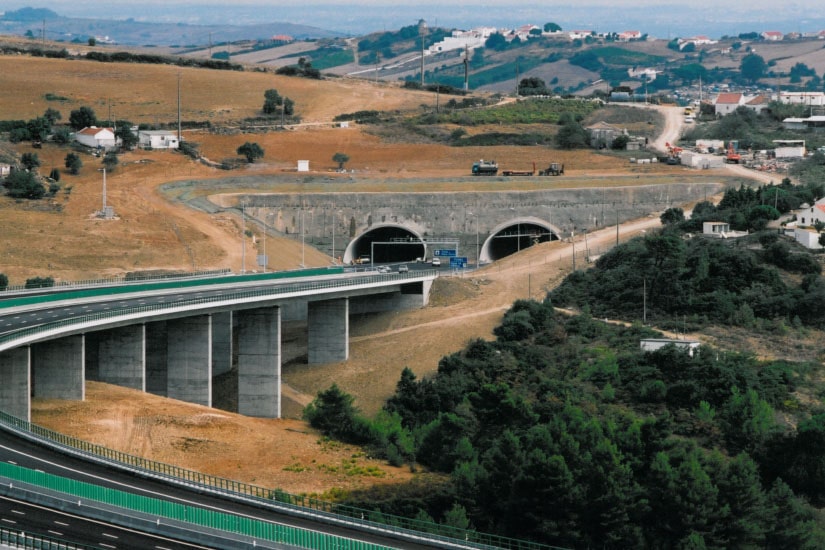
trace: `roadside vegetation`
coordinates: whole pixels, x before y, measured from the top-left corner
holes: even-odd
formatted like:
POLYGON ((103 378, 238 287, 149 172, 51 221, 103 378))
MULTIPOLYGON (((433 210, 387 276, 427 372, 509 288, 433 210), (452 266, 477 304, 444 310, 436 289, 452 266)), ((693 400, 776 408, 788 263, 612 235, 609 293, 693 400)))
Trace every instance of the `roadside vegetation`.
POLYGON ((591 269, 575 272, 543 301, 516 301, 495 330, 495 342, 471 341, 462 352, 442 358, 436 375, 419 380, 405 368, 395 392, 375 419, 364 418, 351 397, 335 386, 320 393, 304 414, 310 423, 332 437, 367 446, 377 457, 442 474, 441 483, 349 493, 343 501, 368 508, 380 503, 382 512, 445 523, 460 510, 471 529, 568 547, 776 547, 817 548, 825 544, 825 524, 814 508, 825 504, 825 420, 823 372, 819 363, 758 359, 748 352, 731 352, 704 346, 692 353, 672 345, 651 353, 640 350, 639 341, 663 335, 637 322, 644 317, 657 326, 693 330, 733 324, 771 333, 824 326, 825 283, 818 258, 765 232, 747 240, 683 239, 704 219, 727 220, 744 228, 761 229, 765 221, 822 191, 819 187, 783 185, 729 190, 718 207, 702 202, 688 221, 677 208, 663 214, 665 229, 618 246, 600 258, 591 269), (582 313, 571 315, 559 313, 554 306, 577 308, 582 313), (626 326, 601 322, 607 316, 628 321, 626 326), (777 207, 762 208, 769 197, 777 207))

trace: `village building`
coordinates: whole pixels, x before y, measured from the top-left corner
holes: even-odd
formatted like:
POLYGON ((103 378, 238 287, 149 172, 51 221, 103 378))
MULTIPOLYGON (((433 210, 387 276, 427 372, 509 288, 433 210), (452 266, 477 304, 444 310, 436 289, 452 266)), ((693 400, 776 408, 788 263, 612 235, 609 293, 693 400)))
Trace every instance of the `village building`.
POLYGON ((138 144, 143 149, 179 149, 179 141, 176 132, 165 130, 138 130, 138 144))
POLYGON ((91 126, 78 131, 74 134, 75 141, 85 146, 96 149, 114 150, 120 146, 121 140, 115 136, 113 128, 91 126))
POLYGON ((762 32, 760 36, 767 41, 779 41, 783 40, 784 36, 782 32, 776 31, 766 31, 762 32))
POLYGON ((741 93, 737 92, 728 92, 724 93, 720 93, 717 97, 714 103, 715 113, 718 116, 725 116, 735 111, 740 106, 745 104, 746 100, 745 96, 741 93))
POLYGON ((615 139, 622 135, 627 135, 627 130, 609 124, 601 120, 599 123, 584 128, 589 133, 591 146, 595 148, 609 148, 615 139))

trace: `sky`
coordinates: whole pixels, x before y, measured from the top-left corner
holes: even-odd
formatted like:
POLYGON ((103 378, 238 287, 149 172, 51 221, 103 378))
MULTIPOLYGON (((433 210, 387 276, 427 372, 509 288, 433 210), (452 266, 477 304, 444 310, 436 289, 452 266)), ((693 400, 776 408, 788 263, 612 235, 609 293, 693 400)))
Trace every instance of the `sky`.
POLYGON ((347 34, 360 35, 415 24, 422 18, 431 26, 465 29, 480 26, 513 27, 529 23, 540 25, 553 21, 567 30, 584 29, 600 32, 638 30, 658 38, 705 34, 716 37, 754 31, 778 30, 783 32, 825 30, 825 8, 820 0, 799 0, 786 2, 781 0, 695 0, 679 3, 668 0, 589 0, 553 5, 546 2, 507 0, 488 1, 470 0, 418 0, 414 2, 394 2, 387 0, 310 0, 302 2, 275 0, 236 0, 229 4, 226 0, 143 0, 139 2, 119 0, 51 0, 39 3, 35 0, 4 0, 0 10, 11 10, 23 7, 48 8, 67 17, 118 19, 212 25, 247 25, 264 22, 287 22, 314 26, 347 34))

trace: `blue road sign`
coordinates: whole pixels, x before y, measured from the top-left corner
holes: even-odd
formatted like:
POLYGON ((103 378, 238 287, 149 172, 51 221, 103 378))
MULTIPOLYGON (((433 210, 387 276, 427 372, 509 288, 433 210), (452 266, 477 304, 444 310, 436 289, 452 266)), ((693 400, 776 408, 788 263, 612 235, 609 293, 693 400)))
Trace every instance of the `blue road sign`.
POLYGON ((450 257, 450 267, 454 269, 463 269, 467 268, 467 257, 450 257))
POLYGON ((434 249, 433 255, 437 257, 456 257, 458 252, 454 249, 434 249))

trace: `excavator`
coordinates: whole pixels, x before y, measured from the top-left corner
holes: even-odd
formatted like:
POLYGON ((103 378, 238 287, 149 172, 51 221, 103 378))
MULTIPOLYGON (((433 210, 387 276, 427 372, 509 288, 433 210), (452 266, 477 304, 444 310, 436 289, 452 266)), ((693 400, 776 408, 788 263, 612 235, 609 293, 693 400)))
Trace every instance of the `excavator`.
POLYGON ((741 161, 741 155, 735 150, 733 141, 729 141, 728 144, 725 160, 726 163, 733 164, 739 164, 741 161))

